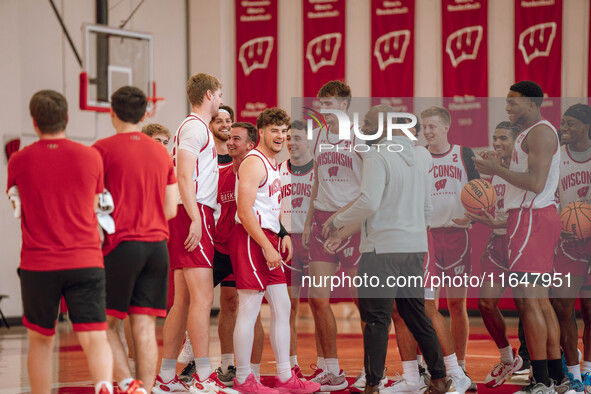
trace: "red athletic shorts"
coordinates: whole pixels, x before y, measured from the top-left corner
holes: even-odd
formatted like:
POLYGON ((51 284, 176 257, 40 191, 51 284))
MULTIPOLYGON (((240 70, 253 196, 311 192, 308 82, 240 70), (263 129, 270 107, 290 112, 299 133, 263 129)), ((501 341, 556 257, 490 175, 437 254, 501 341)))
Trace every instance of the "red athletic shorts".
POLYGON ((507 249, 507 244, 505 235, 500 235, 492 233, 485 250, 481 263, 481 275, 483 275, 485 280, 490 281, 492 273, 492 281, 501 283, 503 274, 505 275, 505 281, 507 277, 506 274, 509 271, 507 249))
MULTIPOLYGON (((264 291, 268 285, 282 284, 286 282, 285 274, 283 270, 283 266, 272 269, 268 267, 262 248, 252 239, 241 224, 236 224, 231 239, 230 256, 234 272, 236 284, 236 289, 240 289, 259 290, 264 291)), ((263 229, 267 237, 274 247, 279 250, 279 237, 269 230, 263 229)))
POLYGON ((431 228, 431 232, 433 239, 434 263, 437 274, 444 272, 448 276, 453 277, 471 273, 471 248, 469 236, 467 228, 444 227, 442 228, 431 228))
POLYGON ((359 249, 360 243, 360 233, 357 233, 345 239, 337 250, 335 254, 330 254, 325 251, 323 246, 326 238, 322 237, 322 226, 326 221, 335 212, 315 211, 310 242, 309 256, 311 261, 331 262, 336 264, 340 263, 341 268, 350 268, 357 267, 361 256, 359 249))
POLYGON ((191 252, 186 251, 184 244, 189 232, 191 221, 183 205, 179 203, 177 216, 169 221, 170 238, 169 243, 170 266, 171 270, 187 268, 212 268, 212 264, 214 255, 214 248, 213 239, 215 228, 213 213, 213 209, 197 203, 202 222, 202 236, 199 244, 197 248, 191 252))
POLYGON ((541 209, 510 209, 507 221, 507 242, 509 270, 513 272, 548 273, 553 272, 554 252, 559 240, 561 231, 561 222, 555 206, 549 206, 541 209))
POLYGON ((583 285, 584 286, 591 286, 591 275, 589 275, 589 271, 591 260, 591 238, 578 241, 567 241, 561 238, 554 258, 554 272, 565 274, 571 273, 571 277, 587 277, 583 285))
POLYGON ((291 234, 292 248, 293 252, 291 260, 287 264, 289 268, 285 267, 285 272, 288 286, 301 286, 302 276, 307 272, 310 259, 308 250, 304 249, 302 242, 302 234, 291 234))

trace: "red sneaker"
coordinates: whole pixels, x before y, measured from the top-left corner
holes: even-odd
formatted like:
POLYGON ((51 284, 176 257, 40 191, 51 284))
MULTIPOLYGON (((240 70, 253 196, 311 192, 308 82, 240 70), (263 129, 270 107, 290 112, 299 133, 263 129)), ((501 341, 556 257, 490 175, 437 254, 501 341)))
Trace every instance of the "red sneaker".
POLYGON ((292 377, 285 382, 282 382, 277 376, 275 379, 275 387, 278 391, 282 393, 303 394, 312 393, 320 391, 321 387, 320 383, 309 382, 309 381, 299 379, 292 370, 292 377))

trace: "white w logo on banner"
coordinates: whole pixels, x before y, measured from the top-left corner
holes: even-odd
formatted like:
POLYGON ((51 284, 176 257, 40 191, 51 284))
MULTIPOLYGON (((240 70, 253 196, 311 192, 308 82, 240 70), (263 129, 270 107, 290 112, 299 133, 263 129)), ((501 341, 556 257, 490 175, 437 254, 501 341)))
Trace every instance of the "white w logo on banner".
POLYGON ((470 26, 458 30, 452 33, 447 37, 446 44, 446 51, 449 56, 454 68, 458 66, 463 60, 474 60, 477 56, 480 44, 483 38, 483 33, 484 29, 483 26, 470 26))
POLYGON ((242 44, 239 50, 239 60, 242 66, 245 75, 248 76, 254 69, 264 69, 268 67, 271 54, 273 50, 274 42, 274 37, 270 36, 265 36, 252 39, 242 44))
POLYGON ((411 34, 410 30, 399 30, 390 32, 379 37, 375 42, 373 54, 377 59, 380 70, 385 70, 390 64, 397 63, 403 63, 405 58, 407 49, 410 43, 411 34))
POLYGON ((518 48, 522 53, 525 63, 528 64, 534 59, 538 57, 548 57, 551 51, 552 45, 556 34, 557 26, 557 22, 548 22, 534 25, 524 30, 519 36, 518 48))
POLYGON ((316 73, 322 66, 334 66, 336 63, 338 55, 341 45, 342 37, 341 33, 332 33, 319 36, 309 42, 306 49, 306 58, 308 59, 312 72, 316 73))

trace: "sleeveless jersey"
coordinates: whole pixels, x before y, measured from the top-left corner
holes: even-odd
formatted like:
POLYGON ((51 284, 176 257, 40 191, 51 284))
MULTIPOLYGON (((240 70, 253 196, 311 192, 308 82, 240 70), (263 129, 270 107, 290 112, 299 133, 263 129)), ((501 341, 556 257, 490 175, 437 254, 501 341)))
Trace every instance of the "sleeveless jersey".
POLYGON ((318 174, 318 192, 313 206, 319 210, 333 212, 344 206, 353 200, 360 194, 361 176, 363 161, 361 156, 352 148, 359 142, 355 136, 350 140, 338 140, 338 134, 329 133, 325 128, 320 128, 314 147, 314 153, 318 174), (328 145, 333 148, 327 149, 328 145))
MULTIPOLYGON (((491 183, 495 190, 497 195, 494 214, 495 219, 500 220, 505 220, 508 218, 508 214, 505 210, 504 203, 504 199, 506 191, 507 183, 505 180, 498 176, 493 176, 491 183)), ((506 228, 498 228, 493 230, 493 232, 498 235, 506 235, 506 228)))
POLYGON ((570 203, 577 201, 581 201, 589 203, 589 201, 586 201, 589 194, 589 190, 591 185, 591 159, 583 162, 576 161, 570 154, 567 146, 562 146, 560 153, 560 165, 559 169, 560 177, 558 188, 559 201, 561 210, 570 203))
MULTIPOLYGON (((248 153, 245 158, 251 156, 256 156, 261 160, 265 167, 267 174, 265 180, 258 188, 255 201, 252 209, 262 229, 267 229, 277 234, 279 233, 280 229, 279 219, 281 207, 281 182, 279 170, 277 164, 273 165, 265 155, 255 148, 248 153)), ((239 197, 238 193, 239 177, 236 178, 236 190, 235 194, 237 205, 239 197)), ((241 223, 237 214, 236 215, 236 222, 241 223)))
POLYGON ((444 154, 432 154, 433 160, 433 165, 431 169, 432 185, 431 197, 433 208, 433 212, 431 222, 431 228, 452 227, 469 227, 469 225, 463 226, 457 226, 451 219, 464 217, 465 210, 460 200, 461 190, 468 181, 468 175, 462 154, 462 147, 458 145, 451 145, 450 150, 444 154))
POLYGON ((232 164, 220 168, 217 199, 220 207, 219 212, 219 218, 217 221, 214 239, 214 245, 215 249, 224 254, 229 254, 229 244, 230 238, 235 222, 236 211, 237 209, 235 195, 236 176, 232 164))
POLYGON ((298 175, 291 173, 289 166, 289 160, 280 164, 279 168, 281 179, 282 190, 281 211, 281 221, 286 229, 290 233, 303 233, 305 220, 307 215, 310 203, 314 174, 313 166, 308 172, 298 175))
POLYGON ((505 209, 531 208, 538 209, 557 204, 555 194, 559 179, 560 155, 560 151, 558 147, 558 136, 554 127, 546 120, 541 120, 523 131, 519 134, 515 142, 512 158, 510 166, 510 170, 516 172, 526 172, 528 169, 528 154, 522 149, 522 144, 532 128, 540 124, 544 124, 551 128, 555 135, 557 147, 552 157, 551 164, 543 191, 539 194, 521 189, 507 182, 507 190, 505 200, 505 209))
MULTIPOLYGON (((191 133, 195 135, 195 142, 191 141, 191 145, 195 145, 195 151, 198 147, 198 152, 192 151, 193 154, 198 154, 198 158, 195 164, 192 176, 196 191, 196 202, 215 209, 217 200, 217 189, 219 172, 218 169, 217 156, 213 136, 208 126, 198 115, 191 113, 182 123, 175 134, 174 138, 173 155, 173 161, 176 174, 179 146, 182 137, 182 133, 191 133), (207 141, 200 144, 197 138, 207 141)), ((183 204, 179 192, 178 204, 183 204)))

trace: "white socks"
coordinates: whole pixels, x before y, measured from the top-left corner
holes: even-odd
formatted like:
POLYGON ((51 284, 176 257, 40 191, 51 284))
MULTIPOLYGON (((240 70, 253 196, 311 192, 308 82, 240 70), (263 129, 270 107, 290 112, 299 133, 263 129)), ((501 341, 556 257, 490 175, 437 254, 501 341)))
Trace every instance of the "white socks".
POLYGON ((234 356, 233 352, 228 354, 222 354, 221 357, 221 365, 222 373, 226 374, 228 371, 228 367, 234 365, 234 356))
POLYGON ((298 355, 292 355, 294 356, 290 356, 290 362, 291 368, 293 368, 298 365, 297 356, 298 355))
POLYGON ((420 376, 419 375, 418 364, 414 361, 402 361, 403 377, 408 384, 415 385, 419 383, 420 376))
POLYGON ((324 357, 317 356, 317 367, 323 370, 326 370, 326 366, 324 357))
POLYGON ((118 382, 118 385, 121 390, 122 391, 126 391, 131 383, 132 383, 134 379, 131 377, 124 379, 120 382, 118 382))
POLYGON ((159 375, 163 382, 165 382, 165 383, 170 381, 175 377, 176 373, 176 364, 177 360, 175 359, 166 359, 162 359, 161 367, 159 375))
POLYGON ((572 366, 567 366, 568 373, 572 374, 573 375, 573 379, 578 379, 576 380, 582 381, 581 370, 580 366, 581 365, 577 364, 572 366))
POLYGON ((500 354, 500 358, 503 363, 513 363, 514 359, 513 355, 513 351, 511 345, 508 346, 504 348, 499 349, 500 354))
POLYGON ((463 374, 463 372, 458 363, 458 361, 455 353, 452 353, 451 355, 443 357, 447 373, 450 376, 454 375, 457 376, 461 374, 463 374))
POLYGON ((339 363, 338 358, 325 358, 326 369, 330 372, 337 376, 339 375, 340 371, 339 363))
POLYGON ((196 371, 197 375, 201 380, 202 381, 206 380, 210 376, 212 372, 209 357, 204 357, 200 358, 196 358, 194 359, 196 367, 196 371))

